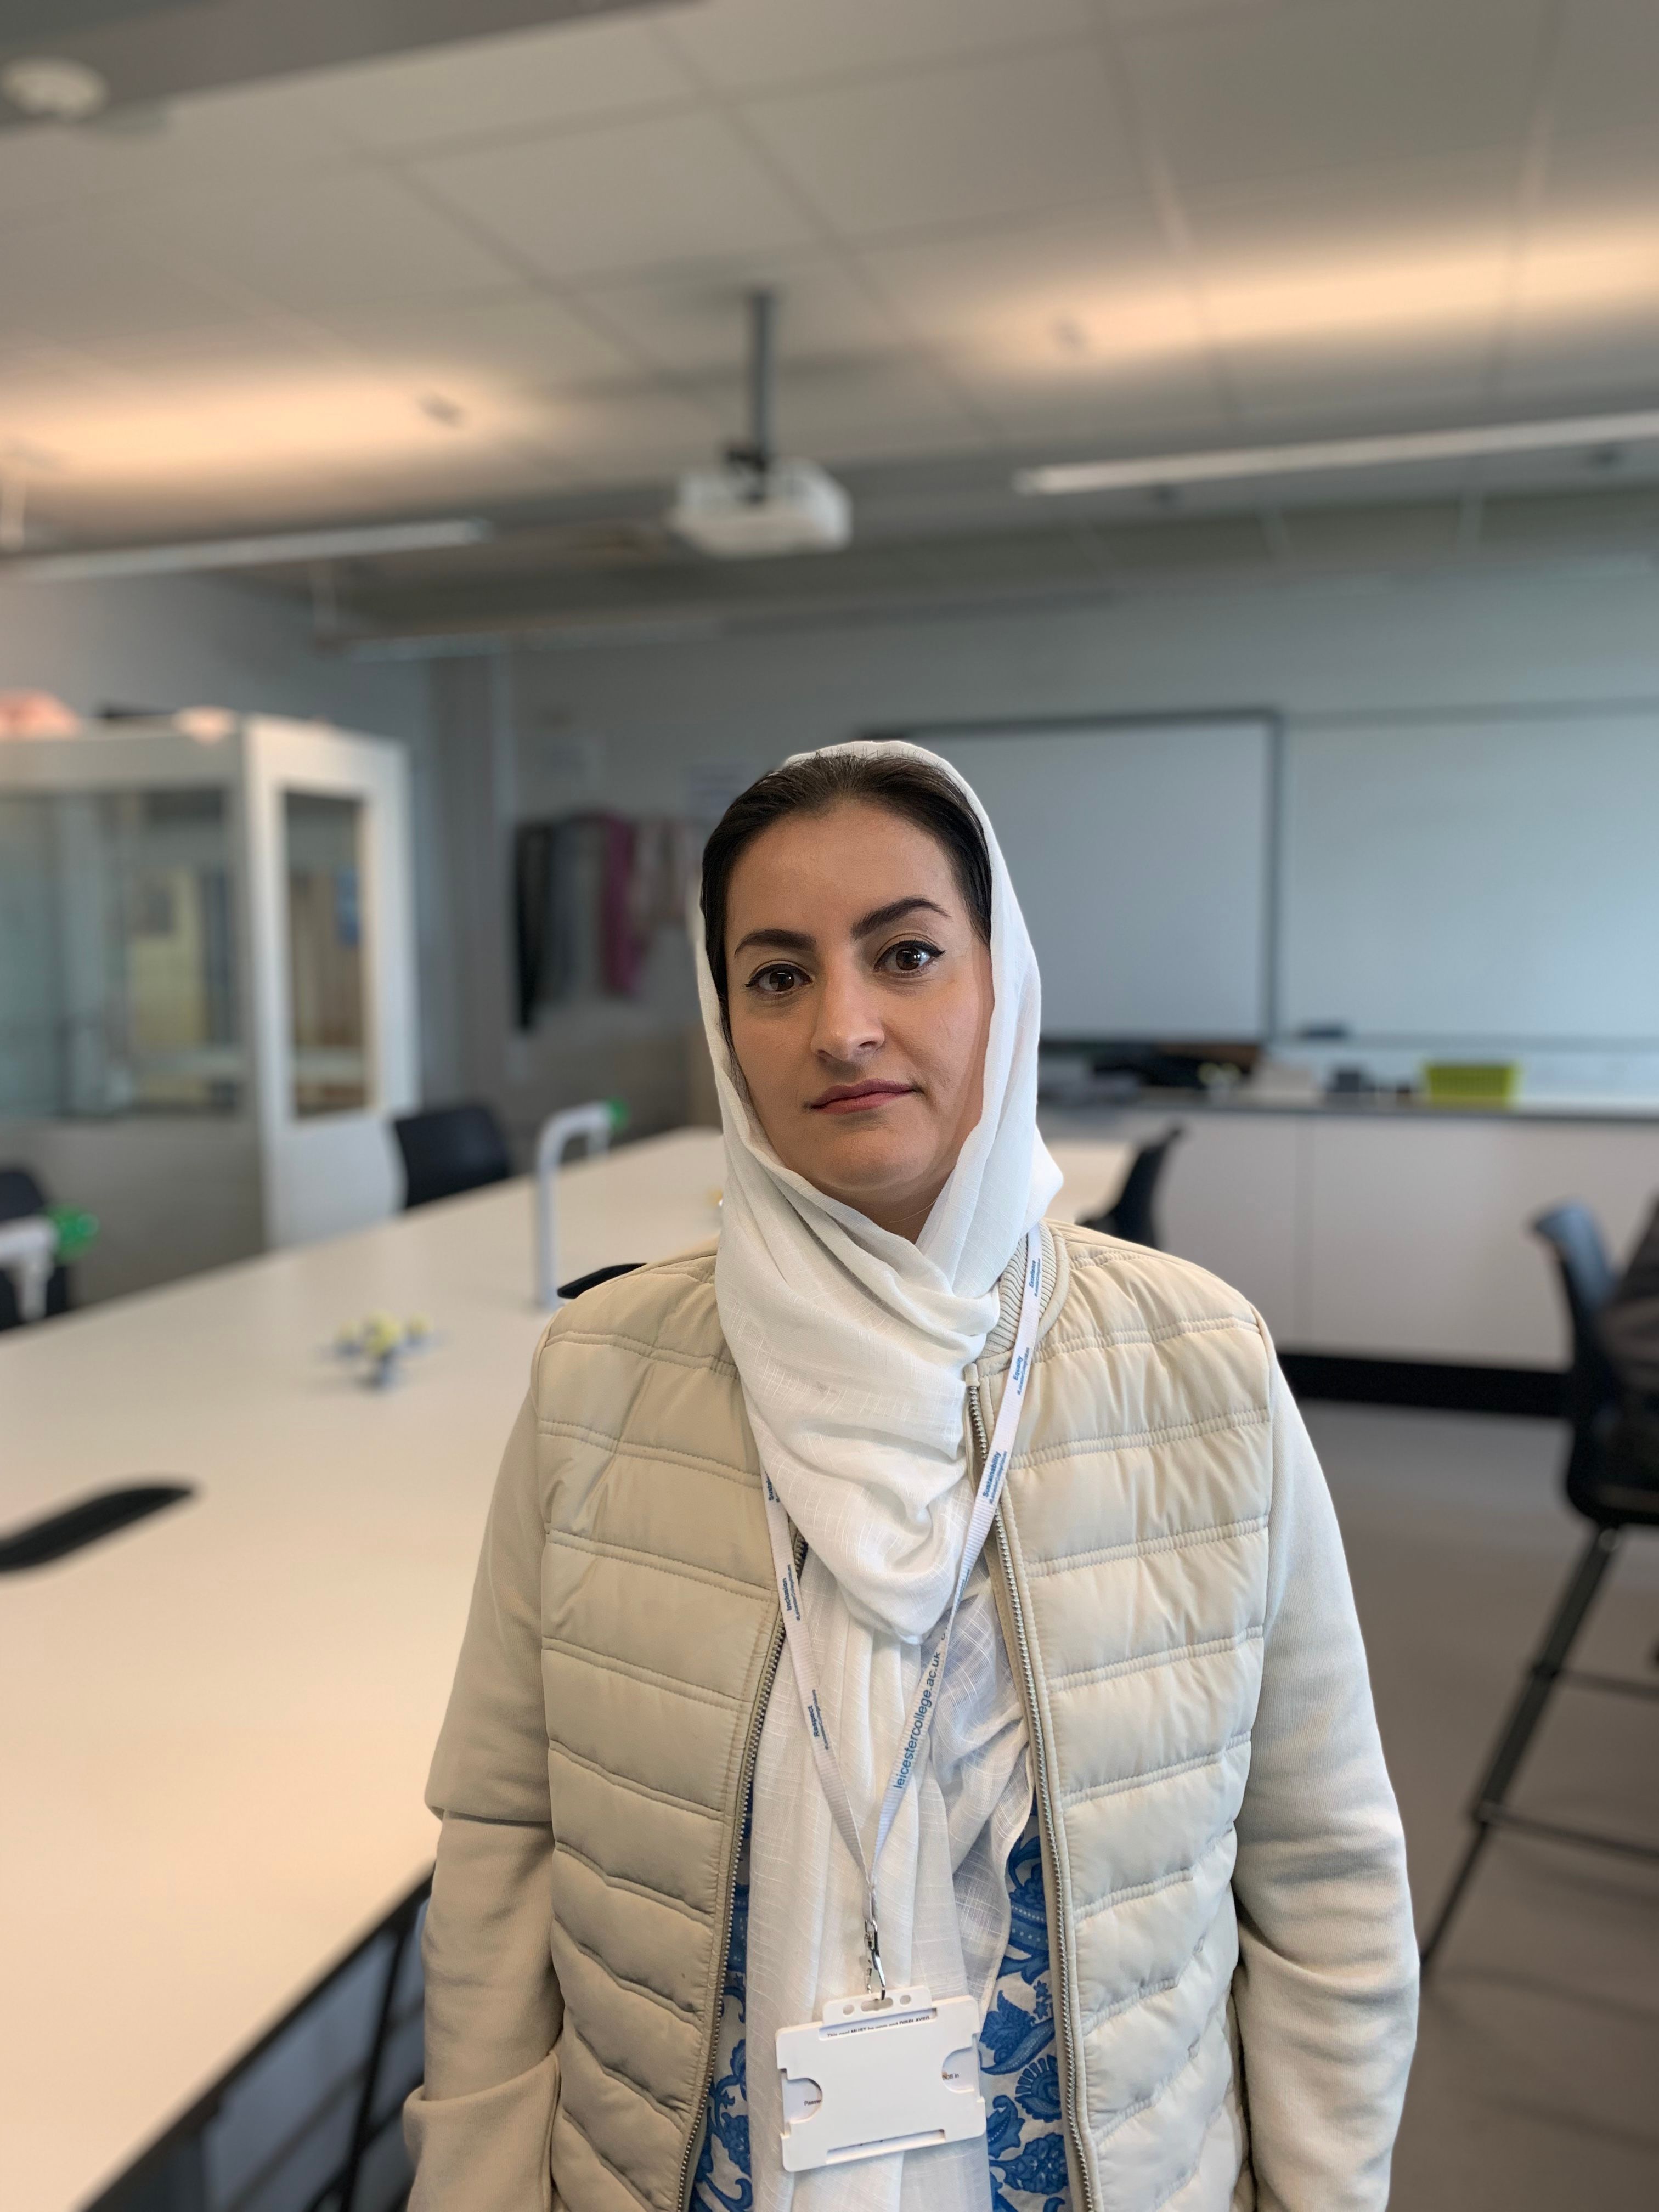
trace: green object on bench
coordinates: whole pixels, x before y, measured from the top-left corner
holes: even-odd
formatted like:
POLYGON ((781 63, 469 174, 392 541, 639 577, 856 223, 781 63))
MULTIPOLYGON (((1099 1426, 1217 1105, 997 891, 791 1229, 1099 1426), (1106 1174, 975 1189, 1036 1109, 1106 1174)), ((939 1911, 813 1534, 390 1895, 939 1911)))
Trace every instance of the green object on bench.
POLYGON ((1522 1069, 1518 1061, 1499 1062, 1425 1062, 1423 1070, 1426 1095, 1431 1103, 1442 1104, 1506 1105, 1513 1102, 1518 1091, 1522 1069))
POLYGON ((82 1255, 97 1238, 100 1228, 98 1218, 89 1212, 64 1206, 50 1206, 45 1211, 58 1235, 57 1255, 60 1263, 70 1261, 82 1255))

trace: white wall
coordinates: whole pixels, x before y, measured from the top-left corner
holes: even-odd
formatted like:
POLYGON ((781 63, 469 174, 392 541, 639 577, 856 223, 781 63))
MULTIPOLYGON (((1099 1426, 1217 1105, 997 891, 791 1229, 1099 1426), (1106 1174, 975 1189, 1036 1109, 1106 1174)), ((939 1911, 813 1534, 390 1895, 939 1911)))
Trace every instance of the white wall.
POLYGON ((0 582, 0 690, 38 689, 52 692, 83 714, 110 704, 167 711, 201 703, 313 719, 415 741, 426 731, 428 717, 423 672, 397 663, 355 663, 314 650, 307 616, 299 605, 218 579, 138 578, 83 583, 0 582))
MULTIPOLYGON (((467 756, 474 778, 488 780, 496 868, 505 870, 509 823, 588 805, 626 811, 716 811, 721 797, 789 751, 878 729, 967 720, 1264 708, 1285 716, 1294 746, 1355 715, 1403 720, 1493 708, 1527 714, 1651 702, 1659 713, 1659 575, 1650 562, 1611 560, 1526 568, 1131 592, 1097 605, 599 649, 522 651, 503 660, 494 686, 495 737, 475 734, 467 756)), ((505 1012, 465 1059, 473 1085, 491 1093, 504 1055, 515 1060, 524 1119, 553 1077, 580 1096, 591 1012, 556 1017, 532 1044, 502 1036, 505 1012)), ((496 945, 475 944, 475 960, 505 959, 505 884, 484 918, 496 945)), ((694 1013, 689 994, 653 1017, 660 1038, 694 1013)), ((624 1007, 612 1019, 648 1032, 653 1018, 624 1007)))
POLYGON ((1549 568, 1322 580, 1285 586, 1136 592, 1096 605, 666 644, 520 654, 514 674, 523 744, 556 763, 540 796, 576 786, 596 804, 683 803, 691 770, 730 763, 759 769, 787 751, 882 726, 937 720, 1263 707, 1308 722, 1352 714, 1659 699, 1659 574, 1650 562, 1611 562, 1549 568))

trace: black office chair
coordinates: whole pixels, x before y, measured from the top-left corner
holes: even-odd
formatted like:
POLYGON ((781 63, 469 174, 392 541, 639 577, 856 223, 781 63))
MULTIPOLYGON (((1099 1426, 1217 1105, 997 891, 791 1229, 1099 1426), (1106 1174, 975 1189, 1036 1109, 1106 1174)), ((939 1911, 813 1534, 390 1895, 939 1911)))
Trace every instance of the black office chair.
POLYGON ((1508 1792, 1557 1686, 1659 1698, 1659 1685, 1568 1668, 1566 1662, 1629 1528, 1659 1527, 1659 1425, 1639 1407, 1625 1406, 1619 1380, 1601 1342, 1596 1318, 1614 1286, 1614 1274, 1594 1218, 1582 1203, 1555 1207, 1532 1222, 1532 1230, 1553 1249, 1571 1322, 1572 1356, 1566 1382, 1566 1413, 1572 1430, 1563 1480, 1568 1503, 1593 1526, 1517 1694, 1469 1809, 1474 1832, 1421 1951, 1422 1966, 1428 1970, 1492 1835, 1500 1828, 1659 1863, 1659 1846, 1516 1813, 1507 1803, 1508 1792))
MULTIPOLYGON (((16 1220, 45 1212, 50 1202, 34 1176, 26 1167, 0 1165, 0 1222, 16 1220)), ((69 1311, 74 1302, 68 1272, 61 1264, 54 1268, 47 1285, 46 1312, 47 1316, 69 1311)), ((0 1268, 0 1330, 19 1326, 22 1318, 10 1273, 0 1268)))
POLYGON ((514 1172, 505 1134, 494 1111, 484 1103, 471 1103, 421 1111, 397 1120, 393 1125, 403 1158, 406 1182, 405 1210, 508 1179, 514 1172))
POLYGON ((1163 1249, 1156 1224, 1153 1201, 1170 1151, 1185 1134, 1184 1126, 1177 1124, 1170 1126, 1158 1139, 1139 1148, 1112 1206, 1079 1225, 1156 1249, 1163 1249))

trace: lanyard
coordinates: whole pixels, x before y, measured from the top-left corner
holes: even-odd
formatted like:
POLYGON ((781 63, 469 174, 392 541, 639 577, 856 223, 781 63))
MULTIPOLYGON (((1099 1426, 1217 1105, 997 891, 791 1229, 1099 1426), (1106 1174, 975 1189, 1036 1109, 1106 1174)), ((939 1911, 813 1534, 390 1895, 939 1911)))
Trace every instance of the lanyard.
POLYGON ((960 1567, 945 1627, 924 1668, 908 1718, 899 1759, 881 1801, 873 1849, 866 1855, 836 1753, 829 1741, 816 1680, 817 1660, 802 1613, 787 1515, 769 1478, 763 1476, 766 1516, 787 1639, 814 1761, 834 1821, 865 1878, 865 1943, 870 1988, 885 1993, 877 1925, 875 1880, 877 1862, 927 1741, 957 1608, 994 1515, 1018 1426, 1038 1323, 1041 1267, 1040 1231, 1035 1227, 1028 1233, 1019 1316, 1013 1354, 984 1471, 972 1508, 960 1567))

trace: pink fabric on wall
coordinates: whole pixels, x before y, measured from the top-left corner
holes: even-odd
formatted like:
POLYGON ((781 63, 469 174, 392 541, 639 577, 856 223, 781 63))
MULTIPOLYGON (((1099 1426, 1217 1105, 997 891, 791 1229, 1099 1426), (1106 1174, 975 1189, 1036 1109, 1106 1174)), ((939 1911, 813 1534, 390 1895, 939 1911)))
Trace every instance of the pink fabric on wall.
POLYGON ((603 989, 611 995, 634 996, 637 991, 646 945, 635 923, 634 866, 636 831, 634 823, 613 815, 602 817, 604 851, 600 906, 600 964, 603 989))

